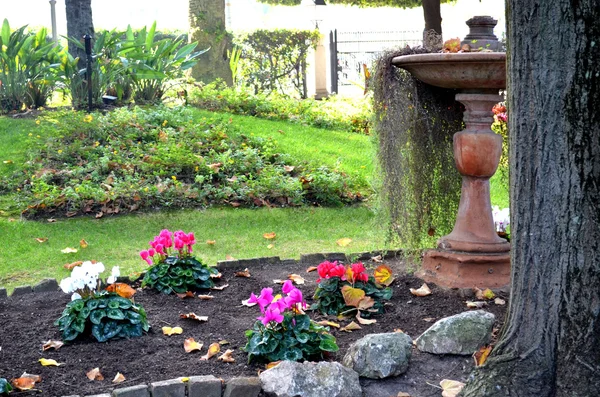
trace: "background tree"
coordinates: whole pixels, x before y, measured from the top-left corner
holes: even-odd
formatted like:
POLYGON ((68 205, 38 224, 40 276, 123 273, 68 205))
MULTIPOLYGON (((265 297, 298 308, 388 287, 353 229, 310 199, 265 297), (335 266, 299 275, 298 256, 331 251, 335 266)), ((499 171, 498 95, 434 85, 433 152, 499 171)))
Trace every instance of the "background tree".
MULTIPOLYGON (((76 39, 82 40, 83 36, 87 34, 93 37, 94 35, 94 31, 92 15, 91 0, 65 0, 67 28, 67 36, 76 39)), ((74 45, 69 45, 69 51, 73 57, 80 59, 80 65, 85 65, 85 51, 80 49, 74 45)))
POLYGON ((484 366, 475 372, 475 379, 467 385, 462 395, 470 397, 529 396, 544 397, 553 396, 578 397, 599 395, 600 385, 600 113, 600 11, 597 0, 555 0, 508 0, 507 5, 508 35, 508 102, 510 110, 510 166, 512 292, 507 322, 500 339, 484 366))
POLYGON ((226 30, 225 17, 225 0, 189 0, 189 17, 190 31, 189 38, 190 42, 199 42, 198 49, 205 49, 210 47, 210 50, 204 54, 199 58, 199 62, 192 68, 191 74, 195 79, 206 82, 211 82, 218 78, 224 80, 228 85, 232 85, 232 76, 229 64, 227 51, 230 47, 231 40, 229 35, 226 30))

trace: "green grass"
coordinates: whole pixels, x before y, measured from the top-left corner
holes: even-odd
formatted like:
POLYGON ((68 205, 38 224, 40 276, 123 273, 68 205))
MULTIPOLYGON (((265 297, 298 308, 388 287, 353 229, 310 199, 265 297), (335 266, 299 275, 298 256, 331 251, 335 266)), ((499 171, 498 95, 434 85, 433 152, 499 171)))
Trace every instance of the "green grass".
POLYGON ((47 277, 62 279, 70 274, 63 268, 64 264, 81 260, 95 260, 103 262, 108 268, 119 265, 124 275, 142 271, 147 266, 138 255, 140 250, 149 248, 148 242, 163 229, 193 231, 198 242, 195 255, 212 266, 229 255, 237 259, 265 256, 279 256, 283 258, 299 258, 300 253, 331 252, 341 252, 352 253, 385 248, 385 232, 380 221, 371 210, 363 206, 342 208, 254 209, 212 208, 204 211, 187 210, 123 216, 98 220, 88 218, 62 219, 55 222, 0 219, 0 241, 6 242, 0 254, 0 286, 11 290, 18 285, 29 285, 47 277), (353 239, 348 247, 339 247, 335 240, 345 237, 353 239), (276 232, 276 240, 264 240, 263 233, 276 232), (67 247, 78 248, 78 253, 64 254, 60 251, 67 247), (90 245, 84 249, 79 248, 82 238, 90 245), (45 243, 36 242, 35 238, 49 238, 45 243), (216 240, 214 245, 207 245, 205 240, 216 240), (269 244, 275 245, 269 249, 269 244))

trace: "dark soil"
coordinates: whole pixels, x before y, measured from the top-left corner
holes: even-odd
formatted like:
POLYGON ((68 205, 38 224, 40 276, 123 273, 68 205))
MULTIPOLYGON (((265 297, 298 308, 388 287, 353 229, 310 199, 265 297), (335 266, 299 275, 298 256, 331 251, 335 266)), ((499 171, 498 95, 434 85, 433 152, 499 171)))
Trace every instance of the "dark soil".
MULTIPOLYGON (((241 301, 247 299, 251 292, 258 294, 263 287, 270 286, 280 292, 280 286, 273 284, 273 279, 285 279, 291 273, 301 274, 307 283, 299 286, 309 304, 315 288, 316 272, 306 273, 307 264, 284 267, 267 265, 250 268, 251 278, 235 277, 232 270, 225 270, 219 285, 230 284, 222 291, 209 291, 216 297, 212 300, 186 299, 164 295, 148 290, 140 290, 135 296, 135 301, 146 309, 152 328, 148 334, 139 338, 98 343, 90 337, 64 346, 56 351, 52 349, 42 352, 42 343, 48 340, 60 340, 60 334, 53 324, 69 301, 69 296, 61 292, 31 294, 0 301, 0 378, 17 378, 24 372, 41 375, 43 380, 37 385, 44 396, 61 396, 75 394, 86 395, 107 392, 115 388, 186 376, 213 375, 225 380, 238 376, 255 376, 265 366, 247 363, 247 356, 241 349, 246 343, 244 331, 250 328, 259 314, 258 308, 241 306, 241 301), (200 361, 210 344, 224 340, 230 342, 221 349, 233 349, 236 363, 223 363, 214 357, 207 361, 200 361), (205 344, 201 352, 184 353, 183 341, 190 337, 205 344), (181 326, 184 334, 167 337, 161 331, 162 326, 181 326), (205 323, 179 318, 180 314, 191 312, 210 318, 205 323), (86 376, 87 371, 99 367, 106 380, 90 381, 86 376), (58 367, 42 367, 38 361, 42 357, 64 363, 58 367), (125 376, 126 381, 118 385, 110 383, 118 371, 125 376)), ((340 349, 333 359, 340 361, 350 344, 366 334, 388 332, 400 329, 415 339, 438 319, 468 310, 464 299, 455 291, 440 289, 432 285, 433 294, 426 297, 414 297, 408 288, 419 288, 423 281, 405 273, 403 262, 393 260, 385 262, 394 269, 393 298, 386 314, 377 317, 377 323, 363 326, 361 330, 348 333, 332 328, 340 349)), ((419 352, 414 349, 409 371, 399 377, 376 381, 361 379, 365 395, 369 397, 390 397, 403 390, 414 397, 439 396, 441 390, 434 388, 444 378, 464 381, 473 367, 473 358, 466 356, 437 356, 419 352)), ((498 329, 502 324, 506 308, 492 303, 485 308, 496 315, 498 329)), ((41 392, 29 391, 17 395, 28 396, 41 392)), ((318 321, 325 318, 315 314, 311 316, 318 321)), ((352 320, 341 321, 343 326, 352 320)))

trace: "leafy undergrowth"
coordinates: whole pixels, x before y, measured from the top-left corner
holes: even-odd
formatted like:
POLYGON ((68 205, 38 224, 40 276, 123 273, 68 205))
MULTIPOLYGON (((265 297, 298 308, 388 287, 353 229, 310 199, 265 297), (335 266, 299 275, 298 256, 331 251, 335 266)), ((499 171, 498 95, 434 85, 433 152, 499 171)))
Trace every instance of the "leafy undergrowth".
POLYGON ((190 111, 184 107, 172 108, 160 107, 147 109, 137 107, 130 109, 120 108, 104 115, 65 111, 42 114, 36 121, 39 134, 29 133, 29 160, 23 167, 1 180, 0 195, 19 193, 18 204, 26 217, 91 214, 100 217, 107 214, 122 213, 154 208, 202 207, 214 204, 237 206, 298 206, 302 205, 337 206, 359 201, 362 197, 353 178, 325 167, 313 167, 278 152, 273 140, 254 137, 237 130, 232 121, 220 116, 210 118, 194 119, 190 111))

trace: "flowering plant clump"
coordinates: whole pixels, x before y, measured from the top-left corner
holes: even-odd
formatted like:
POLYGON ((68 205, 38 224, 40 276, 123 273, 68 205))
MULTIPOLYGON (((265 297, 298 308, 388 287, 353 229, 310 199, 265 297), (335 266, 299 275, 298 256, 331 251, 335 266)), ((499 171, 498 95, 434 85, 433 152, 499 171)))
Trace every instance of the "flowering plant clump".
POLYGON ((207 289, 215 286, 210 275, 215 275, 219 272, 214 268, 206 265, 192 256, 193 246, 196 242, 194 234, 181 231, 171 232, 165 229, 149 243, 152 248, 140 252, 140 257, 150 265, 141 286, 149 286, 165 294, 180 293, 201 289, 207 289))
POLYGON ((297 361, 302 360, 315 360, 322 359, 327 352, 334 352, 338 350, 335 337, 330 334, 328 327, 321 326, 312 321, 303 311, 306 307, 301 291, 294 287, 291 281, 287 280, 282 287, 282 291, 286 296, 273 296, 273 288, 263 288, 259 297, 252 293, 248 302, 258 304, 262 315, 258 317, 252 329, 246 331, 247 343, 244 349, 248 354, 248 362, 256 358, 261 361, 272 362, 283 360, 297 361))
POLYGON ((509 208, 500 209, 497 205, 492 207, 492 212, 494 223, 495 228, 498 235, 510 241, 510 237, 509 233, 510 231, 509 227, 510 223, 510 212, 509 208))
POLYGON ((354 311, 366 318, 375 313, 382 313, 384 309, 383 300, 389 300, 392 295, 392 289, 383 285, 389 285, 393 279, 389 268, 381 265, 376 272, 379 278, 369 277, 363 264, 359 262, 346 266, 337 262, 325 261, 318 265, 317 269, 319 276, 317 288, 314 295, 316 302, 310 307, 326 315, 337 315, 354 311))
MULTIPOLYGON (((99 276, 105 269, 103 264, 87 261, 72 270, 71 276, 64 279, 60 282, 60 288, 66 293, 71 293, 71 302, 67 304, 60 318, 54 324, 59 326, 64 341, 71 341, 84 334, 91 334, 98 342, 104 342, 113 338, 127 338, 140 336, 149 329, 145 311, 141 305, 136 305, 131 299, 121 296, 118 292, 111 292, 101 289, 99 276)), ((119 275, 119 268, 114 266, 107 280, 114 288, 116 279, 119 275)), ((119 289, 112 288, 112 291, 119 291, 119 289)))

